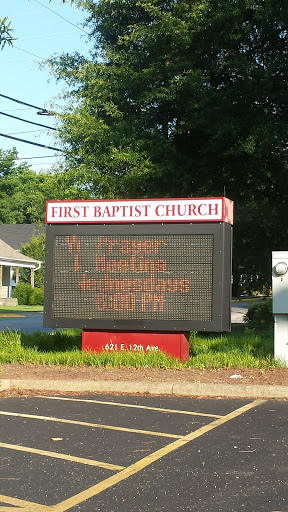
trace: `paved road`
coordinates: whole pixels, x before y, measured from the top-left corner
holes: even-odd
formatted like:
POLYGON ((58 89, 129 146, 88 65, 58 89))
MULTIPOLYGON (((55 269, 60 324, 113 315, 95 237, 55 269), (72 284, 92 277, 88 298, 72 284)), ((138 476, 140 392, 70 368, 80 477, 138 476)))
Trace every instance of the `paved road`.
MULTIPOLYGON (((43 328, 43 312, 35 312, 33 313, 24 313, 25 316, 0 316, 0 330, 20 330, 25 332, 31 334, 36 331, 46 332, 50 332, 53 330, 48 328, 43 328)), ((17 313, 14 314, 17 315, 17 313)))
MULTIPOLYGON (((236 301, 232 303, 231 310, 231 322, 234 323, 243 323, 244 321, 244 316, 246 313, 251 304, 251 301, 247 301, 243 300, 245 301, 236 301)), ((261 302, 261 300, 257 301, 254 301, 253 304, 256 302, 261 302)))
POLYGON ((194 399, 169 397, 87 395, 79 397, 26 397, 2 399, 0 403, 0 480, 1 484, 0 510, 4 512, 96 512, 173 512, 177 511, 212 512, 271 512, 288 510, 288 489, 287 466, 288 436, 287 424, 288 402, 271 401, 194 399))
MULTIPOLYGON (((1 317, 0 315, 0 330, 21 330, 30 334, 38 330, 42 332, 50 332, 53 330, 48 328, 43 328, 43 314, 40 312, 36 312, 34 313, 26 313, 24 317, 9 316, 1 317)), ((243 323, 243 318, 250 304, 249 302, 248 304, 244 301, 237 302, 233 302, 231 310, 232 323, 243 323)))

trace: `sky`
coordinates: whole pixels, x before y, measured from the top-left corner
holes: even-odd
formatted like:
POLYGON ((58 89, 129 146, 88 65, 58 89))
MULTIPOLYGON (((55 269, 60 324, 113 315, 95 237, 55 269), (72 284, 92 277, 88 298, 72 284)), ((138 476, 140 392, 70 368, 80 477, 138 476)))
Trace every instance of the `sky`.
MULTIPOLYGON (((39 108, 35 108, 4 98, 6 96, 37 107, 49 109, 51 100, 61 107, 61 101, 58 96, 64 88, 64 83, 56 83, 48 68, 40 69, 40 64, 53 55, 77 51, 84 55, 88 56, 89 50, 88 36, 85 32, 85 14, 73 5, 64 4, 59 0, 11 0, 7 2, 1 1, 0 18, 8 17, 15 39, 12 49, 7 43, 0 53, 1 78, 0 83, 0 133, 39 144, 54 147, 60 146, 54 138, 55 132, 39 126, 30 124, 7 116, 14 116, 51 127, 55 127, 55 118, 51 116, 37 115, 39 108)), ((54 164, 61 161, 61 152, 56 151, 21 142, 0 136, 0 149, 6 151, 15 147, 18 153, 19 163, 26 161, 34 171, 48 170, 54 164)))

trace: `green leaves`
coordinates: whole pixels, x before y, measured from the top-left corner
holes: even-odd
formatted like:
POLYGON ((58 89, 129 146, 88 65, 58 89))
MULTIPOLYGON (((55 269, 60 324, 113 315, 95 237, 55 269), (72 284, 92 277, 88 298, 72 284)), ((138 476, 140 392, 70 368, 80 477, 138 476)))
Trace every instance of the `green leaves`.
POLYGON ((64 78, 73 89, 73 104, 62 118, 61 137, 66 144, 69 161, 80 168, 79 179, 83 184, 83 174, 96 194, 114 196, 143 196, 170 193, 170 186, 163 192, 164 186, 178 164, 177 148, 173 139, 178 128, 183 129, 183 122, 177 119, 177 107, 180 100, 182 85, 187 82, 186 57, 182 58, 182 53, 191 49, 190 39, 199 16, 199 3, 182 2, 183 7, 179 7, 178 3, 151 1, 147 2, 131 1, 123 3, 106 1, 95 2, 89 1, 81 3, 89 14, 91 33, 95 39, 96 54, 88 61, 81 60, 80 56, 64 56, 49 63, 59 79, 64 78), (99 53, 103 57, 97 60, 99 53))
POLYGON ((0 223, 44 223, 45 219, 45 204, 46 200, 68 199, 85 197, 85 192, 75 188, 69 171, 64 172, 61 168, 50 173, 41 172, 36 174, 26 163, 20 164, 16 163, 17 151, 14 149, 9 151, 0 151, 0 223))
POLYGON ((10 28, 11 26, 11 22, 8 22, 8 18, 6 17, 1 19, 0 20, 0 51, 1 49, 2 51, 6 44, 13 46, 13 41, 17 39, 12 37, 12 32, 14 31, 10 28))

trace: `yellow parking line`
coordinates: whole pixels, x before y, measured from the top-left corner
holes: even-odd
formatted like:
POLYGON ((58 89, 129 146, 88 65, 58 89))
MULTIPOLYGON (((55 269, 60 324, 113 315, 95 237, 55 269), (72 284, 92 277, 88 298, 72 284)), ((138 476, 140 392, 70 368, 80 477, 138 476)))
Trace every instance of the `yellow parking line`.
POLYGON ((22 506, 21 508, 17 507, 10 507, 12 506, 7 507, 3 506, 5 507, 0 506, 0 512, 25 512, 25 510, 22 506))
POLYGON ((89 499, 120 482, 139 472, 154 462, 174 451, 184 446, 184 445, 223 424, 231 420, 253 408, 267 401, 264 400, 257 400, 239 408, 220 418, 177 440, 147 456, 118 473, 95 485, 77 494, 50 508, 50 512, 64 512, 72 508, 89 499))
POLYGON ((0 511, 11 512, 21 511, 23 512, 27 511, 34 512, 47 512, 51 510, 52 509, 48 506, 42 505, 28 501, 21 500, 16 498, 14 498, 0 494, 0 502, 9 504, 9 507, 5 507, 1 506, 0 511))
MULTIPOLYGON (((0 317, 14 317, 12 318, 16 317, 19 318, 17 317, 22 318, 26 318, 26 315, 14 314, 0 314, 0 317)), ((1 511, 1 507, 0 509, 1 511)))
MULTIPOLYGON (((0 512, 23 512, 27 511, 36 512, 40 512, 39 508, 38 510, 39 505, 38 504, 36 509, 35 505, 33 508, 27 507, 13 507, 9 506, 9 507, 4 506, 0 506, 0 512)), ((48 510, 46 509, 40 509, 43 510, 48 510)))
POLYGON ((148 435, 152 436, 170 438, 178 439, 183 436, 171 434, 159 432, 149 431, 124 427, 119 427, 108 425, 101 424, 97 424, 66 419, 34 415, 25 414, 21 413, 16 413, 4 411, 0 411, 0 415, 9 416, 47 421, 69 424, 95 428, 105 429, 118 431, 125 432, 148 435))
POLYGON ((60 459, 67 461, 79 463, 92 466, 95 466, 110 470, 115 471, 121 470, 125 468, 125 466, 116 465, 108 463, 93 460, 84 458, 77 457, 65 454, 54 452, 47 451, 23 446, 4 443, 0 442, 0 448, 12 449, 18 451, 31 453, 36 454, 43 456, 55 458, 60 459))
POLYGON ((62 400, 89 403, 91 403, 115 406, 127 408, 132 408, 149 410, 158 412, 163 413, 171 413, 188 415, 197 416, 209 417, 214 418, 220 418, 224 415, 220 415, 190 411, 186 411, 153 407, 145 406, 130 404, 123 403, 102 401, 85 399, 78 399, 62 397, 58 397, 42 396, 41 395, 36 398, 43 398, 53 400, 62 400))

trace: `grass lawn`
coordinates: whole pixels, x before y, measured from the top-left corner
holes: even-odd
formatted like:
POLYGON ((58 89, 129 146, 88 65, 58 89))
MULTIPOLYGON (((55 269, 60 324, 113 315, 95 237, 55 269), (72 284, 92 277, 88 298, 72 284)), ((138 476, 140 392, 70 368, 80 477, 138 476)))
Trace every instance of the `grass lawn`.
MULTIPOLYGON (((244 324, 233 324, 231 333, 205 333, 191 332, 189 341, 190 349, 190 360, 184 363, 164 354, 154 351, 150 353, 138 352, 118 352, 84 353, 81 349, 81 330, 68 329, 45 333, 39 331, 29 334, 22 332, 0 331, 0 363, 26 363, 77 366, 77 365, 99 367, 119 367, 182 368, 214 369, 227 368, 274 368, 282 365, 273 358, 274 348, 273 328, 250 329, 244 324)), ((43 312, 43 306, 21 306, 10 307, 0 306, 0 315, 11 314, 25 315, 30 312, 43 312)))
POLYGON ((15 306, 9 306, 11 307, 4 306, 0 306, 0 315, 3 314, 14 314, 12 313, 18 314, 30 312, 39 312, 43 311, 43 306, 37 306, 39 305, 31 306, 22 305, 19 305, 15 306))
POLYGON ((189 342, 190 346, 190 356, 189 361, 183 363, 178 360, 159 352, 154 351, 150 353, 138 352, 105 352, 100 353, 82 352, 81 347, 81 330, 68 329, 49 333, 34 332, 32 335, 21 332, 4 331, 0 332, 0 363, 26 363, 49 365, 53 365, 105 367, 122 367, 179 368, 217 369, 222 368, 257 368, 261 369, 281 367, 281 364, 273 358, 274 341, 272 329, 249 329, 243 325, 238 325, 233 328, 231 333, 218 334, 212 333, 191 333, 189 342))

